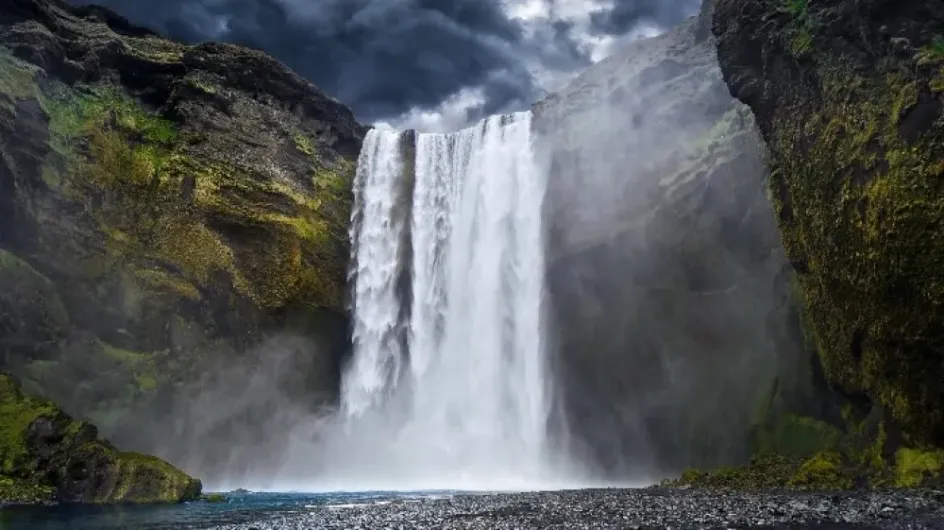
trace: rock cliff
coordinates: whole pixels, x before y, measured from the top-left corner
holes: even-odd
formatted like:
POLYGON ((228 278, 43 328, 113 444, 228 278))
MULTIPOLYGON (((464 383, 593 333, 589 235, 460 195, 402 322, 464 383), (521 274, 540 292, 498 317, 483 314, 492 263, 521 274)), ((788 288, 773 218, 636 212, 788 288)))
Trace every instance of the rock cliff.
MULTIPOLYGON (((810 383, 805 371, 808 364, 789 288, 789 270, 779 244, 773 212, 766 194, 766 170, 762 143, 749 109, 729 95, 716 61, 710 26, 710 7, 703 14, 658 37, 635 42, 582 74, 572 84, 535 106, 540 162, 550 170, 547 208, 550 301, 556 333, 557 362, 567 420, 576 448, 614 476, 658 475, 692 465, 710 466, 747 460, 750 454, 747 432, 756 421, 757 404, 764 401, 778 377, 810 383)), ((790 397, 801 401, 814 391, 809 388, 790 397)))
POLYGON ((0 367, 21 377, 26 391, 53 399, 75 416, 93 421, 117 444, 161 453, 178 462, 198 444, 207 459, 238 436, 233 425, 271 421, 275 392, 315 406, 336 394, 338 364, 347 344, 347 322, 344 309, 352 176, 364 130, 345 107, 263 53, 224 44, 183 45, 168 41, 98 7, 71 7, 57 0, 6 0, 0 4, 0 367), (268 392, 250 395, 252 376, 262 367, 279 365, 268 392))
POLYGON ((719 62, 731 93, 750 107, 767 144, 770 166, 770 188, 784 249, 794 272, 793 288, 801 305, 804 333, 821 369, 817 375, 830 390, 818 420, 792 415, 789 406, 778 405, 773 413, 793 417, 786 428, 755 430, 758 458, 746 475, 725 471, 710 476, 694 474, 682 478, 696 484, 731 486, 758 485, 840 488, 854 486, 915 486, 940 477, 944 455, 944 393, 940 384, 944 356, 942 244, 944 151, 944 2, 877 0, 814 2, 806 0, 718 0, 713 19, 719 62), (822 451, 803 462, 784 460, 783 453, 805 454, 822 451))

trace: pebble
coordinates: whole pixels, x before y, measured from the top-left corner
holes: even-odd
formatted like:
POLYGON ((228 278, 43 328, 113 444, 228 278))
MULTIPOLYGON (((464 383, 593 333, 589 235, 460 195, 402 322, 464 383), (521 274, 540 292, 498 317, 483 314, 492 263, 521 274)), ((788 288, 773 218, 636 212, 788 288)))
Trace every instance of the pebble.
POLYGON ((837 494, 759 493, 730 493, 693 490, 651 488, 632 490, 585 490, 507 494, 465 494, 447 498, 398 500, 383 504, 372 504, 347 507, 316 507, 304 512, 269 514, 269 518, 245 524, 217 527, 221 530, 361 530, 423 530, 427 529, 498 530, 554 529, 563 530, 742 530, 746 529, 791 530, 944 530, 944 505, 941 491, 861 492, 837 494))

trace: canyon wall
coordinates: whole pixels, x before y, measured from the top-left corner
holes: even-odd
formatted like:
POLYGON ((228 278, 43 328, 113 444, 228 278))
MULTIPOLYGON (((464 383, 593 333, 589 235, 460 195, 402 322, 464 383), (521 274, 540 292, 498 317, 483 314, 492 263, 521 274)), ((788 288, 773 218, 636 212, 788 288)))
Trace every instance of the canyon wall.
POLYGON ((708 5, 701 14, 660 37, 638 41, 589 69, 565 88, 535 106, 539 161, 550 171, 547 204, 549 281, 557 375, 561 382, 564 416, 577 451, 613 476, 655 475, 693 465, 710 466, 745 461, 750 454, 748 431, 756 423, 759 406, 781 378, 798 381, 792 401, 803 402, 813 393, 808 362, 790 288, 790 269, 781 248, 767 189, 764 147, 749 109, 729 95, 716 60, 708 5))
POLYGON ((336 398, 340 360, 347 348, 346 279, 352 177, 365 128, 355 122, 351 111, 261 52, 223 44, 182 45, 162 38, 102 8, 69 6, 57 0, 6 0, 0 8, 0 369, 14 373, 28 393, 51 398, 73 415, 96 422, 104 434, 124 448, 153 451, 201 472, 239 459, 226 448, 271 444, 290 407, 313 410, 336 398))

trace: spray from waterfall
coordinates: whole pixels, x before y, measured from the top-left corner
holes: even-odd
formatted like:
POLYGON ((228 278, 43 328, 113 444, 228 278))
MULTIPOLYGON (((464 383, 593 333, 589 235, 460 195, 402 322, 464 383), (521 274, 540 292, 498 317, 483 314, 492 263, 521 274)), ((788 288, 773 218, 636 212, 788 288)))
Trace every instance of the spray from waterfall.
POLYGON ((471 128, 448 134, 419 134, 414 137, 389 129, 375 128, 368 133, 359 162, 351 237, 353 245, 353 355, 342 376, 342 405, 329 434, 322 437, 324 459, 317 474, 321 489, 531 489, 563 485, 568 474, 548 439, 552 399, 543 329, 544 251, 541 219, 546 180, 533 161, 530 112, 489 117, 471 128))

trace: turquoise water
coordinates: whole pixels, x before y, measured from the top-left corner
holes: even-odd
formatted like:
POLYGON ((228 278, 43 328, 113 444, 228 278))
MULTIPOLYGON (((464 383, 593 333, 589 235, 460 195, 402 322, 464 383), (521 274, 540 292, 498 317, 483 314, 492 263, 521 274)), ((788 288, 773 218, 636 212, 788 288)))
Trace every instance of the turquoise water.
POLYGON ((306 513, 316 506, 370 503, 397 498, 414 498, 440 495, 433 492, 418 494, 378 492, 360 493, 311 494, 279 493, 247 493, 227 494, 227 503, 209 503, 199 502, 165 506, 82 507, 74 506, 42 507, 7 507, 0 509, 0 530, 192 530, 212 528, 225 525, 266 522, 271 522, 300 513, 306 513))

